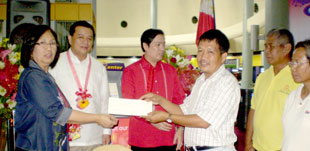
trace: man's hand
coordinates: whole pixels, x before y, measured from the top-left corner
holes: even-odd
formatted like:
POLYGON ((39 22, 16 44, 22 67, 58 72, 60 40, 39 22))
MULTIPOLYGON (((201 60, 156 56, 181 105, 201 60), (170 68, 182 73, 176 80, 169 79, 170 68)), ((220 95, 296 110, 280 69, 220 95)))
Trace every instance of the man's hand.
POLYGON ((170 131, 172 129, 172 125, 166 122, 161 122, 159 123, 151 123, 153 126, 160 130, 165 131, 170 131))
POLYGON ((107 145, 111 143, 111 135, 105 134, 101 137, 103 137, 102 141, 103 139, 102 145, 107 145))
POLYGON ((151 101, 154 105, 158 105, 161 103, 159 102, 165 99, 163 97, 153 93, 148 93, 140 97, 141 100, 151 101))
POLYGON ((248 116, 246 128, 245 143, 245 151, 255 151, 255 148, 253 146, 253 140, 252 140, 254 129, 253 125, 254 121, 254 117, 255 111, 254 109, 250 109, 249 114, 248 112, 248 116))
POLYGON ((176 142, 177 145, 176 150, 181 150, 181 148, 183 144, 183 138, 184 134, 183 131, 184 133, 183 127, 178 127, 180 128, 177 128, 174 138, 173 143, 175 144, 176 142))
POLYGON ((98 114, 98 118, 97 123, 102 126, 106 128, 111 128, 118 123, 118 121, 114 116, 107 114, 98 114))
POLYGON ((142 118, 145 118, 148 122, 155 123, 164 122, 168 119, 169 115, 169 113, 161 111, 154 111, 150 113, 149 112, 148 116, 142 116, 142 118))

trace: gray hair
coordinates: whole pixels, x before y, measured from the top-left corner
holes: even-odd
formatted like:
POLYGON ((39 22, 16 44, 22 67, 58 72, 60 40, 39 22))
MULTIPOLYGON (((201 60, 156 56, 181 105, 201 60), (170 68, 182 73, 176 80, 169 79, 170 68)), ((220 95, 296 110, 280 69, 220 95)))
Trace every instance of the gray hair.
POLYGON ((306 52, 306 56, 309 61, 310 59, 310 39, 307 39, 303 41, 297 43, 295 47, 295 51, 297 48, 302 48, 300 47, 305 48, 306 52))
POLYGON ((292 48, 291 46, 291 49, 289 54, 291 58, 293 53, 294 47, 294 39, 292 34, 289 30, 285 29, 273 29, 271 30, 267 33, 267 37, 274 36, 277 38, 277 42, 282 45, 289 44, 287 43, 291 44, 292 48))

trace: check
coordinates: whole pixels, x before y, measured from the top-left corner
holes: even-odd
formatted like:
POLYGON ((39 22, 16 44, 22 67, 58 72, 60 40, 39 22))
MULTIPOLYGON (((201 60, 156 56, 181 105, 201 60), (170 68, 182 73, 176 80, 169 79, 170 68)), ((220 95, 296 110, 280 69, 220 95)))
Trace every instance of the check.
POLYGON ((108 112, 109 114, 118 115, 137 116, 145 116, 149 113, 153 111, 153 107, 152 102, 147 102, 142 100, 136 99, 125 99, 110 97, 109 99, 108 112))

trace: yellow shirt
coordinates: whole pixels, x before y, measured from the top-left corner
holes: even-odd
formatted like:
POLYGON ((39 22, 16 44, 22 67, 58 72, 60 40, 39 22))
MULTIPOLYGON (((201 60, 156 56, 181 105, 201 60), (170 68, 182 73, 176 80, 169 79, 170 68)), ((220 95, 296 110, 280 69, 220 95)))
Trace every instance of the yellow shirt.
POLYGON ((298 86, 294 81, 291 72, 290 68, 287 66, 283 69, 275 76, 273 68, 272 66, 268 69, 257 78, 254 89, 254 94, 251 101, 251 108, 255 110, 254 117, 254 125, 253 144, 254 148, 260 151, 271 151, 280 150, 282 145, 283 134, 282 121, 282 114, 284 107, 286 99, 291 91, 295 90, 298 86))

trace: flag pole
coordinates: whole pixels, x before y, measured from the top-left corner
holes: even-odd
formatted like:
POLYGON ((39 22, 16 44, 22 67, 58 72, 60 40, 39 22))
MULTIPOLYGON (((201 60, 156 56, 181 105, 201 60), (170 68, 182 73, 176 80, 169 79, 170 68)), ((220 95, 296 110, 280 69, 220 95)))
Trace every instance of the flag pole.
POLYGON ((158 1, 156 0, 150 0, 150 20, 151 18, 150 22, 151 28, 157 28, 157 15, 158 5, 158 1))

